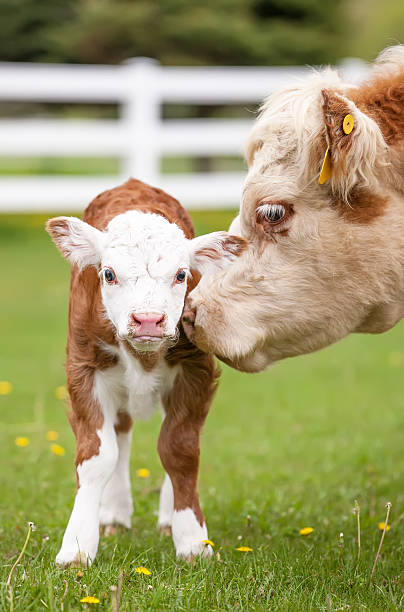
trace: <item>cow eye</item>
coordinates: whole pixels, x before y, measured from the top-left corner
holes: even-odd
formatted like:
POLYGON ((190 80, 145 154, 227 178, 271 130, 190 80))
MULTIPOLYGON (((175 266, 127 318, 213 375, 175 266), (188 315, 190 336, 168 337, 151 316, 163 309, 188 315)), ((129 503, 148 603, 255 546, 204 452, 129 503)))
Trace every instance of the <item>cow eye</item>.
POLYGON ((111 268, 106 268, 104 271, 104 277, 107 283, 111 284, 115 283, 116 279, 116 276, 114 272, 111 268))
POLYGON ((177 283, 182 283, 185 281, 186 277, 186 273, 184 270, 180 270, 176 273, 176 277, 175 278, 177 283))
POLYGON ((257 214, 261 217, 266 219, 269 223, 274 224, 278 223, 284 219, 287 213, 286 209, 284 205, 279 203, 265 203, 260 206, 257 210, 257 214))

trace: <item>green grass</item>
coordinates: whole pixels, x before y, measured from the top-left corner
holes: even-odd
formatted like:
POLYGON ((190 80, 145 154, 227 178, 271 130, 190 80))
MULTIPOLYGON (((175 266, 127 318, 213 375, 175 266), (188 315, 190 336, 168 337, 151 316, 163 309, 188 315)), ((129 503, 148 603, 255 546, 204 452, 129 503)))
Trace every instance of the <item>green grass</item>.
MULTIPOLYGON (((60 156, 46 157, 0 157, 0 175, 12 176, 27 175, 120 175, 120 163, 119 158, 107 157, 103 158, 85 157, 64 157, 60 156)), ((197 158, 186 156, 164 156, 161 162, 161 170, 162 174, 183 173, 188 173, 202 170, 197 164, 197 158)), ((240 156, 215 156, 210 159, 209 170, 217 172, 245 171, 245 164, 240 156)))
MULTIPOLYGON (((0 512, 0 552, 1 566, 0 611, 10 608, 5 581, 25 539, 28 521, 33 521, 37 528, 13 577, 15 610, 77 610, 86 608, 78 600, 88 594, 101 599, 98 609, 111 610, 112 585, 117 585, 120 570, 123 576, 121 610, 393 610, 402 608, 402 562, 404 557, 403 412, 404 325, 381 337, 354 336, 318 354, 283 362, 259 375, 244 375, 224 367, 220 386, 203 434, 200 479, 200 496, 217 557, 190 565, 176 561, 171 540, 160 537, 155 529, 158 495, 163 473, 156 450, 160 416, 135 425, 132 459, 132 477, 135 506, 132 531, 101 540, 96 563, 79 578, 74 570, 59 571, 53 564, 74 499, 74 439, 67 422, 63 402, 55 398, 55 387, 64 384, 63 360, 66 329, 69 269, 43 230, 44 217, 9 217, 0 217, 0 257, 3 280, 0 295, 1 350, 0 355, 0 379, 13 383, 12 394, 0 397, 0 451, 1 473, 0 512), (392 501, 391 528, 386 537, 373 583, 368 582, 380 535, 377 523, 385 519, 385 502, 392 501), (352 509, 357 498, 361 506, 362 552, 357 565, 356 528, 352 509), (67 453, 63 457, 51 454, 45 432, 55 428, 67 453), (134 474, 138 467, 149 467, 152 476, 142 481, 134 474), (16 447, 15 436, 27 436, 31 443, 25 448, 16 447), (142 576, 133 571, 140 564, 152 570, 152 576, 142 576), (310 536, 299 536, 299 529, 308 525, 315 529, 310 536), (254 551, 240 554, 235 548, 244 544, 254 551)), ((228 212, 194 213, 199 233, 225 227, 231 216, 228 212)))

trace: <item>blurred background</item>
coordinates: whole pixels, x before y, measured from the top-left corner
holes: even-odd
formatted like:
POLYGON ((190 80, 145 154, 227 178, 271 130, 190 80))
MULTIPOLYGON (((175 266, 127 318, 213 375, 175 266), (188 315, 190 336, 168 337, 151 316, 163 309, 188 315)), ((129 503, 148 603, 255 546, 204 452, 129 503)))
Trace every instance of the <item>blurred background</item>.
MULTIPOLYGON (((366 65, 384 46, 404 41, 404 2, 395 0, 159 0, 0 0, 0 259, 4 278, 0 289, 0 461, 1 469, 0 548, 5 578, 22 544, 26 521, 32 520, 39 526, 31 545, 33 572, 18 582, 19 609, 42 609, 40 601, 53 610, 52 591, 61 599, 65 588, 60 574, 51 585, 48 574, 71 508, 74 492, 74 439, 66 417, 64 361, 70 271, 44 231, 45 220, 54 214, 80 213, 100 191, 115 186, 132 175, 169 191, 191 210, 197 234, 227 228, 238 206, 245 169, 241 149, 262 98, 306 73, 307 66, 338 65, 348 78, 357 80, 366 74, 366 65)), ((286 361, 255 377, 224 368, 218 394, 206 425, 202 448, 201 495, 213 539, 221 546, 235 547, 241 538, 263 557, 254 570, 284 600, 284 609, 332 609, 325 594, 338 592, 339 609, 357 609, 364 600, 371 609, 391 609, 404 554, 398 528, 403 526, 402 380, 404 364, 404 326, 378 337, 355 335, 320 353, 286 361), (387 500, 393 501, 393 522, 383 562, 384 581, 372 595, 361 590, 369 576, 354 569, 343 576, 343 554, 336 558, 338 532, 346 532, 348 559, 356 559, 351 509, 356 498, 361 503, 364 534, 363 558, 371 565, 387 500), (316 532, 314 541, 299 541, 298 529, 311 524, 316 532), (318 575, 335 582, 324 591, 317 589, 318 575), (295 590, 288 585, 290 569, 302 578, 295 590), (286 571, 284 586, 278 587, 281 573, 286 571), (275 574, 267 572, 270 558, 275 574)), ((127 535, 118 555, 131 548, 142 556, 146 542, 160 568, 160 550, 172 556, 171 543, 162 543, 155 532, 156 494, 163 475, 155 448, 161 417, 156 414, 149 423, 137 423, 132 463, 137 539, 127 535), (136 476, 136 468, 148 468, 150 475, 146 483, 136 476)), ((236 609, 249 584, 254 591, 244 605, 269 609, 270 593, 266 606, 240 561, 240 590, 229 579, 216 609, 236 609)), ((175 563, 168 574, 165 601, 169 609, 197 609, 186 601, 187 579, 174 588, 175 563), (184 608, 177 606, 183 588, 184 608)), ((115 558, 116 541, 102 543, 104 559, 115 558)), ((109 584, 101 573, 92 575, 100 592, 109 584)), ((83 588, 72 581, 67 599, 83 588)), ((0 609, 8 601, 0 588, 0 609)), ((152 562, 140 556, 140 564, 152 562)))
POLYGON ((404 10, 402 2, 367 0, 207 0, 202 3, 179 0, 144 1, 140 0, 0 0, 0 211, 81 210, 94 195, 132 175, 165 188, 191 208, 237 207, 245 169, 242 157, 243 145, 257 107, 265 96, 303 75, 309 65, 337 64, 350 80, 359 80, 366 72, 364 61, 372 60, 383 47, 400 41, 404 27, 404 10))

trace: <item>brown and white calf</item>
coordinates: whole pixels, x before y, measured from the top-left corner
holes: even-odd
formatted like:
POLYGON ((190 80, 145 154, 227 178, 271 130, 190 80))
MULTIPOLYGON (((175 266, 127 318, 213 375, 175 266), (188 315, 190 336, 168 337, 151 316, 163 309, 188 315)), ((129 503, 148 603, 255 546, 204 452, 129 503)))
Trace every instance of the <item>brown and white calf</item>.
POLYGON ((199 459, 199 437, 217 384, 218 374, 213 357, 199 350, 187 340, 179 323, 188 286, 195 285, 200 274, 211 273, 234 259, 244 249, 244 240, 220 231, 194 239, 191 218, 177 201, 166 193, 131 179, 124 185, 101 194, 86 209, 83 221, 73 217, 58 217, 48 221, 47 229, 60 251, 72 264, 66 372, 71 406, 70 422, 76 437, 77 491, 73 509, 56 562, 60 565, 90 564, 95 558, 98 546, 100 525, 119 524, 130 527, 132 504, 129 470, 132 419, 148 417, 161 399, 164 417, 158 442, 158 449, 166 474, 161 493, 158 524, 161 529, 171 528, 177 556, 187 558, 199 554, 210 555, 212 550, 202 542, 209 536, 198 499, 197 482, 199 459))
POLYGON ((248 249, 237 261, 214 277, 204 278, 189 297, 188 327, 190 335, 200 348, 216 353, 233 366, 246 371, 257 371, 278 360, 318 350, 353 332, 380 333, 392 328, 404 315, 404 45, 387 49, 373 66, 369 80, 358 86, 345 83, 334 70, 328 69, 314 74, 304 82, 271 96, 264 104, 247 144, 248 173, 242 196, 240 214, 229 230, 248 239, 248 249))

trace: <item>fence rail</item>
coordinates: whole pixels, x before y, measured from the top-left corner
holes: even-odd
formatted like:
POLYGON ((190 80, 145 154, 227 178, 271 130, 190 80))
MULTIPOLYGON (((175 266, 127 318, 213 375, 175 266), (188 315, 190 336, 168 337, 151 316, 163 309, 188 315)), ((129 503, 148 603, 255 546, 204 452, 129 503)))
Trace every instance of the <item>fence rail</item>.
MULTIPOLYGON (((117 66, 98 66, 0 63, 0 101, 70 103, 114 103, 119 105, 119 118, 115 120, 0 119, 0 155, 10 157, 44 156, 101 157, 113 156, 120 158, 120 173, 116 176, 0 176, 0 212, 63 211, 81 210, 100 191, 117 185, 131 175, 159 186, 176 196, 188 207, 236 207, 245 174, 238 172, 227 172, 162 174, 160 169, 162 156, 188 155, 193 156, 240 155, 252 121, 227 119, 203 119, 163 120, 161 110, 163 103, 210 104, 230 105, 239 104, 256 104, 269 94, 307 74, 308 68, 301 67, 279 68, 163 67, 149 58, 138 58, 117 66)), ((348 60, 340 67, 349 79, 358 81, 366 72, 366 65, 356 60, 348 60)))

